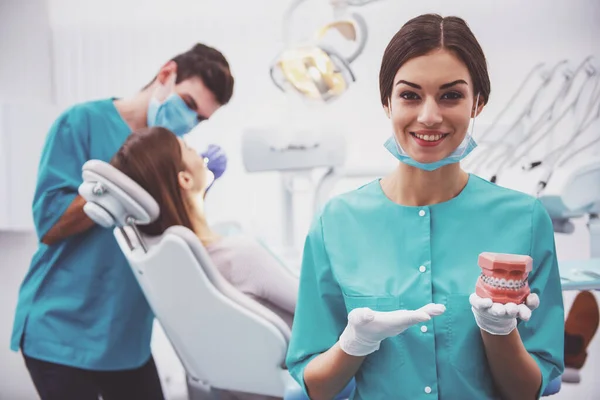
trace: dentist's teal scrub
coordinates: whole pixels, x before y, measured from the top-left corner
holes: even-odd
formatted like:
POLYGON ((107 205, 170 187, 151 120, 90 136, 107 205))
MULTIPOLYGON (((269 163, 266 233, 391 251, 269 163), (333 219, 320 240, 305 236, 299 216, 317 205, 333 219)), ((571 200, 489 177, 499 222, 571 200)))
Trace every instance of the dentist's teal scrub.
MULTIPOLYGON (((68 238, 52 246, 40 244, 20 289, 10 348, 16 351, 21 347, 27 356, 44 361, 90 370, 120 370, 141 367, 150 357, 150 344, 153 315, 126 260, 118 246, 111 230, 96 226, 87 231, 68 238)), ((130 130, 113 105, 113 98, 76 105, 63 113, 53 125, 47 137, 39 167, 38 180, 33 203, 33 212, 38 238, 42 238, 59 219, 77 195, 78 188, 82 181, 82 166, 88 159, 98 159, 108 162, 130 134, 130 130)))
POLYGON ((411 327, 400 335, 383 341, 379 350, 368 356, 356 375, 356 389, 353 399, 379 400, 458 399, 463 400, 500 398, 494 386, 479 328, 476 324, 469 301, 481 271, 477 263, 478 255, 483 251, 532 255, 534 264, 529 280, 532 291, 539 295, 541 304, 533 313, 529 322, 519 322, 518 329, 526 348, 539 365, 543 378, 541 393, 549 382, 563 372, 564 310, 551 220, 537 199, 490 183, 471 174, 467 185, 458 196, 444 203, 421 207, 401 206, 387 199, 378 180, 330 201, 312 226, 306 241, 298 300, 287 361, 290 372, 304 388, 304 369, 312 359, 335 344, 347 323, 347 315, 353 308, 366 307, 379 311, 419 308, 428 303, 440 303, 446 306, 445 313, 425 323, 411 327))

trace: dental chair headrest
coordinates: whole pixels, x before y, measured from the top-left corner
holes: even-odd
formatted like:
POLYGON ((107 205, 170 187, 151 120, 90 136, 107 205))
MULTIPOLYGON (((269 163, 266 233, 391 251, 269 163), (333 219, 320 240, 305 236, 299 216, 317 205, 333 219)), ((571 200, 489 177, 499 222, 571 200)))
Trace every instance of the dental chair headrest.
POLYGON ((108 228, 114 226, 123 227, 131 224, 142 225, 149 224, 158 218, 160 211, 157 203, 152 196, 133 180, 111 165, 101 160, 90 160, 83 165, 82 170, 83 183, 79 186, 79 193, 86 201, 84 211, 90 218, 103 227, 108 228))

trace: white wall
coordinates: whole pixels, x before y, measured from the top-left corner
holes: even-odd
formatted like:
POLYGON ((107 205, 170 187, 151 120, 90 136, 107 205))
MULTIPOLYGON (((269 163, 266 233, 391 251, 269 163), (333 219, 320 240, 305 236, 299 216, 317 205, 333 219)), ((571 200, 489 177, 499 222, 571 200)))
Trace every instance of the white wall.
MULTIPOLYGON (((342 132, 348 139, 348 165, 354 167, 391 166, 395 163, 381 146, 391 131, 379 105, 378 73, 382 52, 391 37, 407 19, 420 13, 434 11, 446 15, 454 14, 465 18, 479 39, 488 58, 492 83, 492 98, 477 125, 489 123, 514 92, 527 71, 540 61, 553 63, 566 57, 576 62, 595 52, 599 57, 597 39, 600 35, 600 6, 597 0, 560 1, 556 0, 508 1, 485 4, 477 0, 413 2, 381 1, 360 9, 370 26, 370 38, 365 52, 353 65, 358 81, 342 99, 324 107, 302 106, 279 93, 268 77, 269 64, 281 47, 281 16, 288 2, 279 0, 173 0, 168 3, 158 1, 108 0, 101 2, 83 2, 76 0, 48 0, 49 26, 52 31, 51 58, 46 52, 43 13, 29 1, 1 0, 0 9, 0 98, 47 99, 63 105, 99 97, 127 95, 134 92, 150 80, 163 61, 199 41, 219 47, 230 61, 237 81, 233 101, 195 131, 192 141, 199 146, 212 142, 222 145, 230 156, 228 171, 210 192, 208 210, 213 221, 233 219, 243 222, 273 244, 280 242, 282 221, 279 177, 276 173, 248 174, 244 172, 240 156, 240 135, 244 128, 251 126, 283 125, 286 117, 322 132, 342 132), (29 73, 35 66, 38 74, 29 73)), ((17 289, 35 249, 35 236, 31 233, 0 233, 0 297, 0 399, 30 399, 33 393, 19 357, 7 350, 17 289)), ((558 237, 559 259, 585 258, 589 250, 585 226, 580 223, 574 235, 558 237)), ((570 394, 577 398, 600 398, 590 379, 600 373, 599 363, 592 360, 600 354, 597 338, 591 348, 591 363, 586 366, 583 384, 565 389, 558 399, 570 394)), ((301 36, 304 28, 297 20, 306 17, 315 26, 327 19, 325 0, 312 0, 300 9, 293 25, 296 36, 301 36)), ((299 196, 302 210, 297 217, 299 238, 306 227, 310 196, 299 196)), ((36 165, 39 154, 25 154, 36 165)))
POLYGON ((30 259, 36 249, 36 241, 34 236, 26 233, 0 232, 0 273, 2 277, 0 285, 0 393, 0 399, 13 400, 23 400, 36 399, 36 393, 26 369, 21 355, 10 351, 9 346, 13 320, 19 286, 28 268, 30 259))
POLYGON ((12 187, 14 194, 10 197, 0 194, 0 227, 31 226, 30 217, 19 206, 15 207, 14 202, 31 197, 32 178, 35 174, 36 160, 32 163, 16 152, 24 153, 31 159, 36 158, 42 146, 40 135, 33 135, 34 144, 31 137, 33 129, 46 125, 53 119, 46 118, 45 111, 54 98, 52 81, 51 32, 46 4, 45 0, 29 0, 24 2, 16 0, 1 0, 0 5, 0 193, 4 194, 12 187), (11 174, 7 169, 8 164, 13 168, 11 174), (21 185, 12 183, 20 179, 21 185), (32 131, 27 131, 26 127, 32 127, 32 131))
POLYGON ((51 54, 51 34, 46 2, 42 0, 29 0, 25 1, 13 0, 1 0, 0 6, 0 101, 10 100, 18 102, 33 101, 37 103, 51 102, 53 97, 51 54))

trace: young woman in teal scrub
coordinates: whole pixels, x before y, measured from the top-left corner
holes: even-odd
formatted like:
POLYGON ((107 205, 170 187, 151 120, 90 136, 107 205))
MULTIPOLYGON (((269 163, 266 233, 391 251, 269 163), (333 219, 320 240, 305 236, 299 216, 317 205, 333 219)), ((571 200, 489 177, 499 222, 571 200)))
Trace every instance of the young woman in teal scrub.
POLYGON ((531 399, 540 397, 548 383, 563 371, 564 313, 551 219, 537 199, 496 185, 462 170, 459 162, 476 146, 468 126, 489 101, 490 85, 485 56, 473 33, 462 19, 429 14, 410 19, 391 40, 384 53, 379 78, 382 105, 394 132, 385 147, 401 162, 391 174, 331 200, 314 222, 306 239, 298 300, 287 362, 290 371, 312 400, 331 399, 354 378, 353 399, 531 399), (533 258, 533 269, 529 275, 531 293, 523 304, 501 304, 475 295, 475 284, 481 272, 476 260, 482 251, 528 255, 533 258))

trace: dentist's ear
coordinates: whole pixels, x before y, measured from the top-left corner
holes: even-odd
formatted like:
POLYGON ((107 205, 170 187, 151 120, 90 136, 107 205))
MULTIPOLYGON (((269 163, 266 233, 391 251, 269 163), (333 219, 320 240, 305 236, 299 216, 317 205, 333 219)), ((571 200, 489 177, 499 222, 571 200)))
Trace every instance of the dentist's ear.
POLYGON ((173 61, 169 61, 160 69, 157 75, 157 81, 162 85, 167 85, 172 83, 174 84, 175 79, 177 72, 177 64, 173 61))
POLYGON ((157 85, 153 93, 153 97, 162 102, 174 91, 177 75, 177 65, 174 61, 170 61, 162 67, 157 75, 156 80, 157 85))

